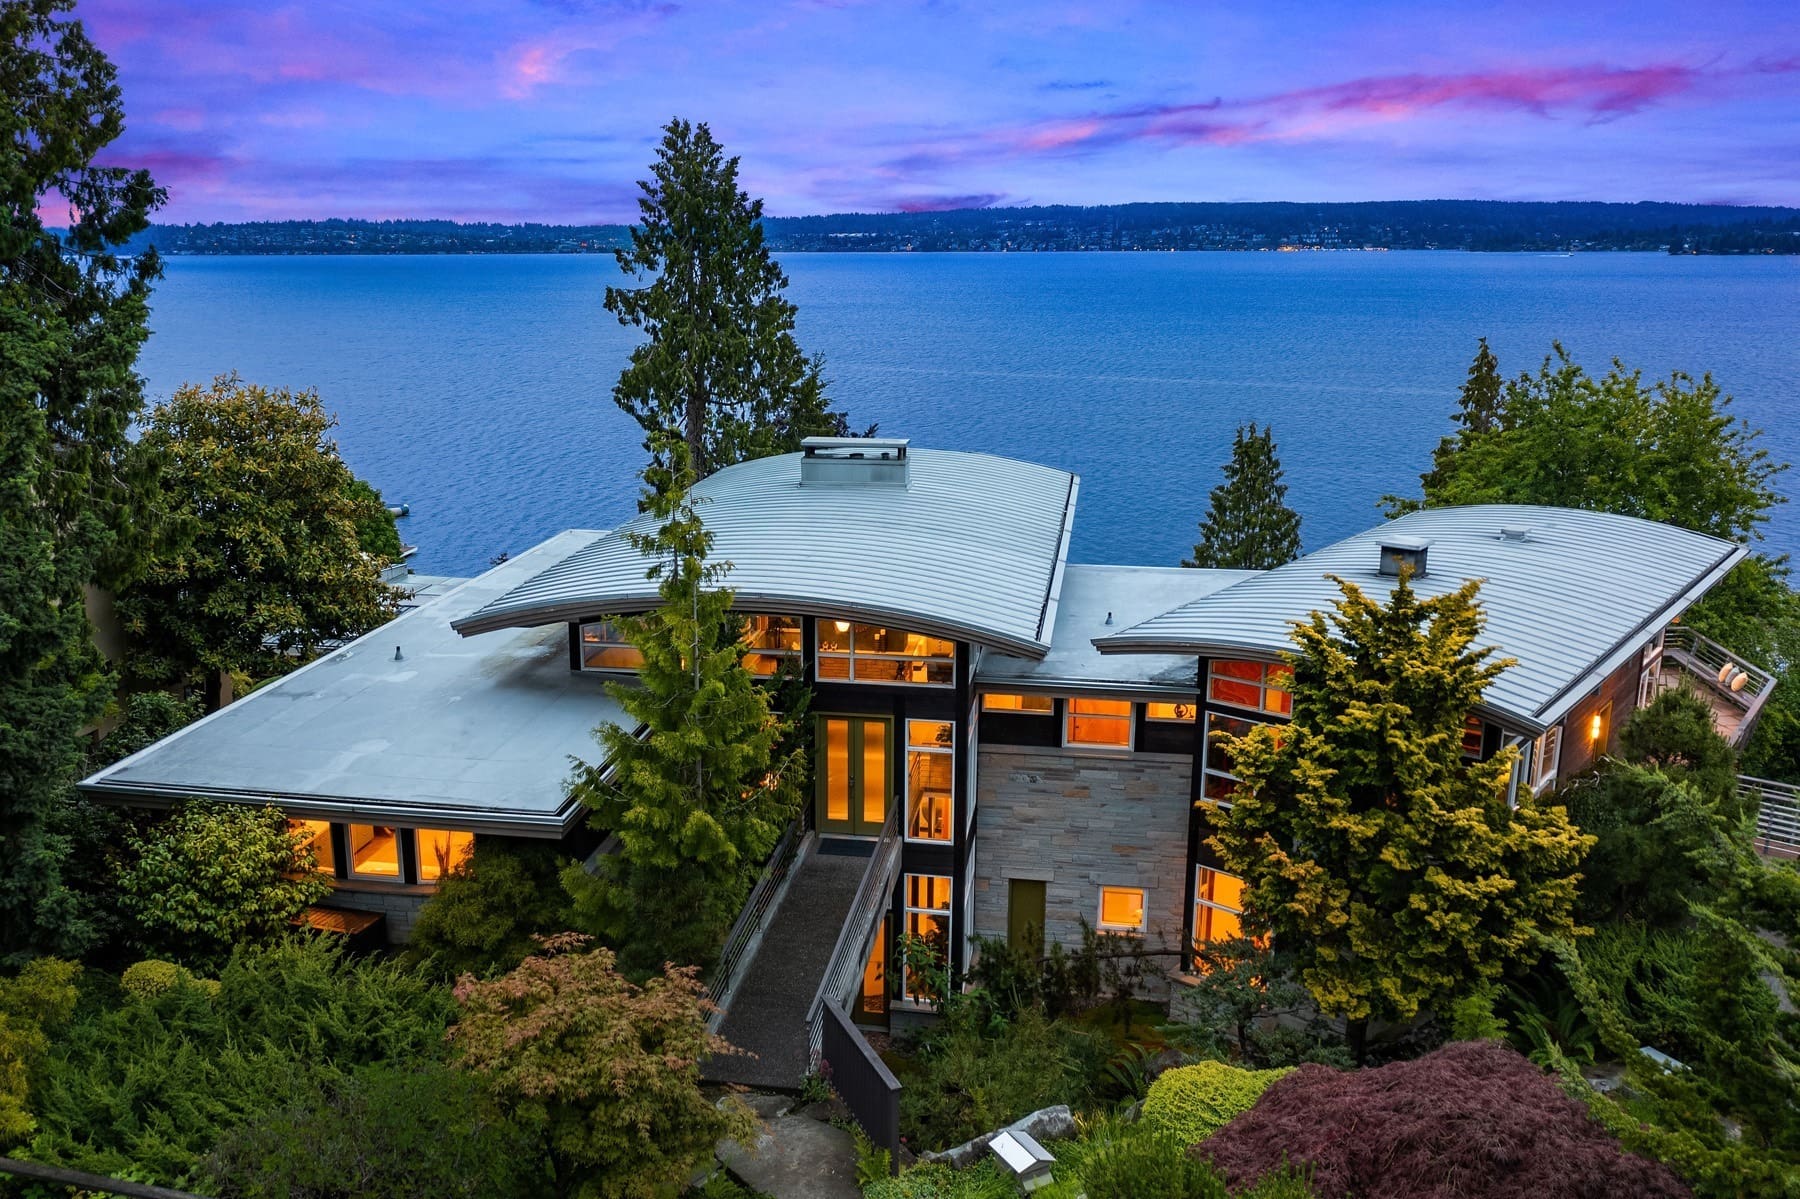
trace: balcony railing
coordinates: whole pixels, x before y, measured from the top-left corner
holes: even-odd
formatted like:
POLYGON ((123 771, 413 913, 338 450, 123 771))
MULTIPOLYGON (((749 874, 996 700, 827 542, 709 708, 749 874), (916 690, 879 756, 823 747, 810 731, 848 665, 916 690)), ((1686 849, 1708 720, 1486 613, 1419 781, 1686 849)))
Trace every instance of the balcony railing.
POLYGON ((1741 796, 1757 804, 1757 830, 1755 844, 1757 851, 1764 856, 1791 859, 1800 858, 1800 787, 1791 784, 1745 776, 1739 776, 1739 791, 1741 796))
POLYGON ((1735 747, 1742 747, 1776 682, 1774 676, 1686 626, 1672 625, 1665 630, 1663 641, 1664 668, 1659 674, 1661 687, 1676 685, 1666 666, 1671 662, 1698 686, 1701 695, 1713 709, 1718 730, 1735 747))
POLYGON ((881 924, 880 918, 891 902, 900 867, 899 802, 890 803, 887 817, 808 1013, 810 1059, 816 1067, 820 1055, 828 1000, 847 1008, 861 978, 881 924))

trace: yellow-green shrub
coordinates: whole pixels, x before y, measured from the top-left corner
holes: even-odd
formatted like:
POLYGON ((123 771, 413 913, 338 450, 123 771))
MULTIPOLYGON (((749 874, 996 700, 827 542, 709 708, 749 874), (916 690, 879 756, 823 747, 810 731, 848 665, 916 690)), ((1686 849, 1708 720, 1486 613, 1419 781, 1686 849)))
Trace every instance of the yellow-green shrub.
POLYGON ((147 959, 128 967, 121 976, 121 988, 130 996, 140 999, 153 999, 179 987, 198 987, 210 997, 218 995, 220 985, 217 980, 197 978, 187 970, 171 962, 155 959, 147 959))
POLYGON ((1245 1070, 1215 1060, 1166 1071, 1150 1086, 1141 1115, 1146 1123, 1181 1140, 1186 1146, 1196 1144, 1252 1106, 1271 1084, 1291 1071, 1287 1068, 1258 1071, 1245 1070))

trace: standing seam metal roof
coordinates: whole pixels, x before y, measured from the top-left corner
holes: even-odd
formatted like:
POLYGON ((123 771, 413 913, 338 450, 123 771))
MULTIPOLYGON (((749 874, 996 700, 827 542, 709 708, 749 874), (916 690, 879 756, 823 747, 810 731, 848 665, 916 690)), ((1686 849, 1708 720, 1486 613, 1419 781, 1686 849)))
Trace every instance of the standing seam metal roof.
POLYGON ((1189 653, 1270 658, 1292 648, 1291 627, 1316 610, 1327 610, 1340 593, 1327 574, 1337 574, 1380 598, 1391 593, 1395 580, 1378 573, 1379 546, 1401 540, 1428 544, 1427 574, 1413 583, 1420 596, 1444 595, 1471 579, 1484 580, 1478 597, 1486 617, 1481 642, 1518 661, 1488 687, 1483 707, 1534 731, 1556 722, 1595 684, 1719 579, 1748 552, 1742 545, 1664 524, 1606 513, 1521 505, 1488 505, 1420 510, 1093 642, 1104 653, 1189 653), (1502 537, 1506 528, 1530 530, 1522 540, 1502 537))
MULTIPOLYGON (((843 484, 801 486, 799 453, 734 464, 695 485, 699 515, 714 537, 712 561, 732 564, 723 580, 740 610, 861 618, 971 642, 1038 659, 1048 651, 1078 480, 1066 471, 985 454, 917 449, 908 451, 909 485, 843 484)), ((648 561, 629 543, 629 533, 651 530, 654 518, 642 516, 570 555, 452 626, 462 635, 647 609, 658 603, 655 583, 645 577, 648 561)))

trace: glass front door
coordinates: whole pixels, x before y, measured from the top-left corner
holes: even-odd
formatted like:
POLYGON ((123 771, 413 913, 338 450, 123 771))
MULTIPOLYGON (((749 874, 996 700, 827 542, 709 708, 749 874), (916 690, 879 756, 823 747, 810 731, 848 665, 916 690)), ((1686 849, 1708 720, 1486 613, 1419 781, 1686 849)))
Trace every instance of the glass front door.
POLYGON ((885 718, 845 716, 821 716, 818 721, 816 745, 817 783, 817 826, 821 832, 879 836, 892 800, 892 722, 885 718))

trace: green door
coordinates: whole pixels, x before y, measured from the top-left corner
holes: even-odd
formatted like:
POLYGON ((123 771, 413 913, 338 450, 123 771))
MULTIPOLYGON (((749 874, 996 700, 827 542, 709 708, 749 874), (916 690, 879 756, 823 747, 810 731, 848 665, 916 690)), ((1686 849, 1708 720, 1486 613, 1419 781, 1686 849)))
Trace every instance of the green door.
POLYGON ((817 770, 817 826, 821 832, 875 837, 881 832, 892 798, 892 723, 890 719, 853 716, 822 716, 818 718, 815 747, 817 770))
POLYGON ((1040 880, 1010 879, 1008 883, 1008 945, 1016 952, 1027 953, 1034 957, 1043 953, 1046 904, 1046 884, 1040 880))

